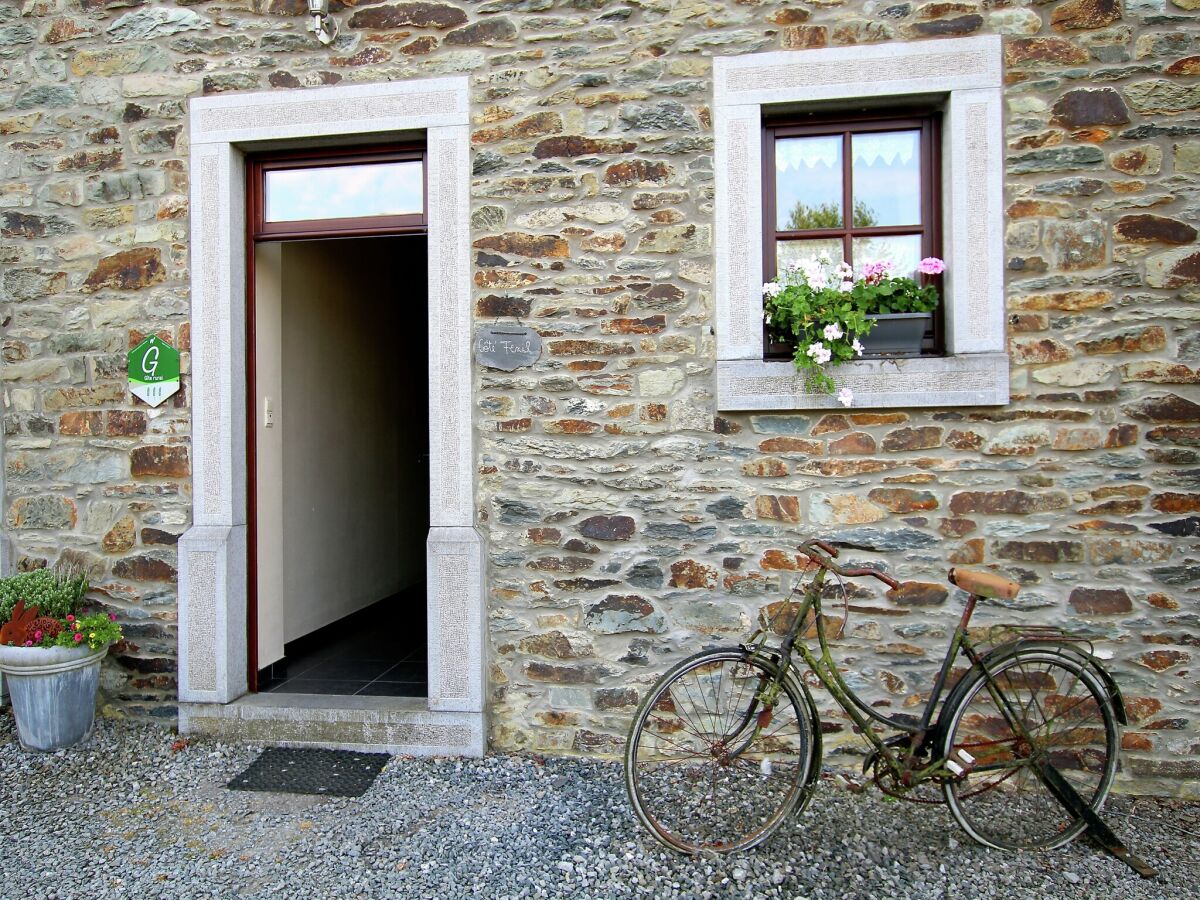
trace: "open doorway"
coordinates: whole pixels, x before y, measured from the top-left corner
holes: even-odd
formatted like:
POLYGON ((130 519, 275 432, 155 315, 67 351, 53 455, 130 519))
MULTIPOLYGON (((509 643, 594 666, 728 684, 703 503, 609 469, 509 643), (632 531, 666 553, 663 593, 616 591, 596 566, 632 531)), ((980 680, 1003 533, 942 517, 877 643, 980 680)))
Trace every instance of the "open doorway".
POLYGON ((395 216, 424 201, 422 181, 416 196, 404 168, 421 158, 410 153, 400 157, 345 154, 330 162, 296 155, 250 165, 252 242, 250 393, 251 532, 250 682, 259 692, 422 697, 427 696, 426 539, 430 527, 427 335, 427 241, 421 215, 395 216), (392 185, 403 196, 407 180, 409 196, 381 202, 380 194, 392 185))

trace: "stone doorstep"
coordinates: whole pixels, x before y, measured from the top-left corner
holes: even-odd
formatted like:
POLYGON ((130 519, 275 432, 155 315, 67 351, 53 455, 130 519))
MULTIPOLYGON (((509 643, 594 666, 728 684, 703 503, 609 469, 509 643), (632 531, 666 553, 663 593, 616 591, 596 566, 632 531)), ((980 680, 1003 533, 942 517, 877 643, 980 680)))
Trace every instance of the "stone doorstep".
POLYGON ((227 740, 285 746, 310 747, 421 756, 481 756, 485 753, 486 733, 484 713, 430 711, 424 699, 408 698, 250 693, 231 703, 179 703, 179 730, 181 734, 205 734, 227 740))

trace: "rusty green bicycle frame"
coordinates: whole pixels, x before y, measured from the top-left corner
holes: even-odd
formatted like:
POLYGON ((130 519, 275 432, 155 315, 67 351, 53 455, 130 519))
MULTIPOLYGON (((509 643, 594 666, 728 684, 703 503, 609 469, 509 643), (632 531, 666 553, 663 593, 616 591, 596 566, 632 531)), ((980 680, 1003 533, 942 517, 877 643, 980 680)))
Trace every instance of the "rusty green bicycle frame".
MULTIPOLYGON (((898 749, 907 749, 908 761, 930 746, 935 713, 942 698, 949 674, 960 653, 982 671, 990 695, 1016 734, 1028 740, 1030 736, 1008 697, 995 682, 984 660, 976 651, 967 634, 967 627, 977 601, 975 596, 970 596, 959 623, 956 627, 922 715, 916 723, 890 718, 877 712, 859 698, 840 675, 829 644, 821 608, 821 592, 827 572, 837 570, 823 563, 806 588, 792 625, 778 649, 766 647, 767 629, 752 637, 745 648, 755 655, 768 655, 778 672, 773 680, 762 685, 755 699, 765 709, 772 708, 785 680, 796 665, 791 656, 795 650, 857 728, 892 772, 913 787, 931 778, 956 778, 956 774, 946 767, 947 759, 936 759, 917 769, 898 754, 898 749), (911 735, 907 748, 885 741, 872 725, 872 720, 902 734, 911 735), (820 651, 817 656, 799 637, 811 612, 820 651)), ((766 724, 761 716, 755 718, 753 704, 737 732, 755 720, 755 728, 743 746, 749 746, 766 724)))

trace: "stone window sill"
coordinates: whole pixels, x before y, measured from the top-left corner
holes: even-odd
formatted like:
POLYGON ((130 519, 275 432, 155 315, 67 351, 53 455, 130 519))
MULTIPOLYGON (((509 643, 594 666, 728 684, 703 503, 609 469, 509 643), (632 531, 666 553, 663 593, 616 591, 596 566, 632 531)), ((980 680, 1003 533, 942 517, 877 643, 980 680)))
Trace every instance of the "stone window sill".
MULTIPOLYGON (((863 360, 844 364, 831 371, 838 389, 849 388, 854 394, 853 409, 908 407, 1004 405, 1009 401, 1009 358, 1005 352, 962 354, 953 356, 863 360)), ((797 374, 790 361, 724 360, 717 362, 718 406, 721 411, 791 410, 842 408, 834 395, 805 392, 803 377, 797 374)))

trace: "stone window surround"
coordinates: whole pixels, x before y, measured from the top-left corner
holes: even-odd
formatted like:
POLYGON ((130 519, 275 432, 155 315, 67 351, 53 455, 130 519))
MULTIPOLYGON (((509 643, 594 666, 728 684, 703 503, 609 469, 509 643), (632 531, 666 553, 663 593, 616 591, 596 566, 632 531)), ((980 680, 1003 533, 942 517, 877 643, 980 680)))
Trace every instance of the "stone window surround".
POLYGON ((223 95, 190 101, 193 525, 179 541, 179 700, 195 715, 207 704, 226 704, 247 693, 246 421, 245 370, 245 151, 300 144, 386 140, 402 132, 424 132, 427 144, 430 447, 430 532, 427 540, 429 713, 453 713, 447 723, 466 737, 459 749, 482 754, 485 740, 485 608, 483 543, 474 526, 474 457, 471 421, 469 195, 469 93, 467 76, 387 83, 223 95))
POLYGON ((807 393, 791 362, 762 360, 762 260, 761 127, 764 107, 820 103, 826 105, 884 98, 933 100, 942 104, 945 117, 942 140, 943 252, 946 262, 946 356, 893 360, 860 360, 833 369, 835 382, 854 391, 854 408, 1004 405, 1009 400, 1009 360, 1005 350, 1003 204, 1002 45, 998 35, 810 50, 773 52, 714 59, 715 201, 715 287, 718 409, 734 411, 841 408, 833 395, 807 393))

